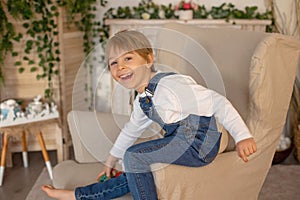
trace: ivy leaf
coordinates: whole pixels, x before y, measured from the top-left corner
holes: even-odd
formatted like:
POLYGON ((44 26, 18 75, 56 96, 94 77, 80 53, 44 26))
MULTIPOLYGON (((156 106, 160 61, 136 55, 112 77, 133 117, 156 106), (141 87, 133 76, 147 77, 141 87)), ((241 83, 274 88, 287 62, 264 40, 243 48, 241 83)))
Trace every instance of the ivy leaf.
POLYGON ((30 70, 30 72, 34 72, 37 71, 37 67, 31 67, 30 70))
POLYGON ((23 27, 27 29, 29 27, 29 23, 23 23, 23 27))
POLYGON ((18 72, 21 73, 22 73, 26 70, 22 67, 20 67, 19 69, 18 67, 18 72))
MULTIPOLYGON (((42 47, 38 47, 37 50, 37 52, 42 52, 43 50, 43 48, 42 47)), ((41 55, 41 54, 40 53, 40 55, 41 55)))
POLYGON ((23 51, 27 54, 30 54, 30 49, 26 49, 23 51))
POLYGON ((18 52, 12 52, 12 56, 14 57, 18 56, 18 52))
POLYGON ((52 5, 50 9, 53 11, 54 11, 58 8, 56 6, 52 5))
POLYGON ((14 41, 20 42, 21 38, 22 40, 23 35, 20 33, 12 39, 16 40, 14 41))
POLYGON ((34 60, 30 60, 28 63, 28 65, 30 65, 35 64, 35 61, 34 60))
POLYGON ((28 62, 29 59, 26 55, 25 57, 24 55, 23 60, 27 60, 28 62))
POLYGON ((48 87, 46 90, 45 88, 44 94, 45 92, 45 97, 48 98, 52 97, 51 96, 51 91, 48 87))
POLYGON ((23 64, 19 61, 17 61, 13 64, 16 66, 19 66, 23 64))

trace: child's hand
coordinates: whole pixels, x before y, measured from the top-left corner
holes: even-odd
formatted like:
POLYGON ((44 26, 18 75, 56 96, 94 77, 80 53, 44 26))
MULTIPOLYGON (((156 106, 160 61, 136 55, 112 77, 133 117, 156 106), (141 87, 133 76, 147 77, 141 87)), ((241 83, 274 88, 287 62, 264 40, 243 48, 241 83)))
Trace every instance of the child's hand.
POLYGON ((117 158, 113 157, 115 156, 110 155, 105 163, 104 169, 99 173, 97 177, 97 181, 99 181, 102 175, 103 177, 104 173, 107 177, 110 177, 112 172, 113 168, 115 165, 117 161, 117 158))
POLYGON ((109 168, 108 168, 105 166, 103 170, 99 173, 96 179, 98 182, 100 181, 102 176, 105 175, 108 177, 110 177, 110 173, 111 174, 110 171, 111 170, 113 169, 109 168), (105 174, 109 174, 109 176, 107 175, 105 174), (107 173, 108 171, 109 173, 107 173))
POLYGON ((244 162, 248 162, 248 158, 247 157, 256 152, 257 149, 256 144, 253 138, 249 138, 244 140, 243 140, 237 143, 236 149, 239 156, 240 157, 241 157, 244 162))

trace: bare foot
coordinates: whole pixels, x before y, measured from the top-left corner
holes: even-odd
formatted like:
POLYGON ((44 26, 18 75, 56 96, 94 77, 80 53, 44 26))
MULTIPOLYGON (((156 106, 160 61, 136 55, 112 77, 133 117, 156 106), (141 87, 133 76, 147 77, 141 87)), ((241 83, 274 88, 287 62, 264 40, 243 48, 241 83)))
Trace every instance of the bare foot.
POLYGON ((42 189, 49 197, 54 198, 60 200, 76 200, 75 197, 74 191, 70 190, 58 189, 55 188, 51 185, 44 185, 46 186, 42 186, 42 189))

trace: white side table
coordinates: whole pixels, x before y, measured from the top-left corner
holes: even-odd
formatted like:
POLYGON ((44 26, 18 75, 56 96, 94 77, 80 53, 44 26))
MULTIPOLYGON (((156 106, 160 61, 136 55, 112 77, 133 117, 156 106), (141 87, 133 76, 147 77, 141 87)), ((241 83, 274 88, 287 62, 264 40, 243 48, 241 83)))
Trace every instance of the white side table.
POLYGON ((39 116, 29 119, 25 118, 21 119, 17 119, 13 121, 0 121, 0 131, 3 132, 3 143, 1 156, 0 169, 0 186, 2 185, 3 181, 5 167, 6 155, 8 147, 8 140, 9 136, 14 134, 17 129, 21 129, 22 133, 22 147, 23 163, 24 167, 28 167, 27 145, 26 142, 26 132, 25 130, 33 127, 38 128, 37 134, 39 142, 42 152, 46 167, 47 167, 48 173, 50 178, 53 179, 52 168, 49 157, 43 137, 41 129, 42 126, 49 123, 50 121, 57 120, 59 119, 59 115, 57 111, 56 113, 51 113, 47 115, 43 116, 39 116))

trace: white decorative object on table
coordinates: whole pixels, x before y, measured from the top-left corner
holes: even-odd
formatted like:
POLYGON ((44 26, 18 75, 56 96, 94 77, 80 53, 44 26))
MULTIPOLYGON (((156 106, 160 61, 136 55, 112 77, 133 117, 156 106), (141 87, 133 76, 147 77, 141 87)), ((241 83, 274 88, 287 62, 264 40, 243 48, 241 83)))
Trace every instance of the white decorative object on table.
POLYGON ((41 100, 41 95, 39 95, 25 108, 25 112, 22 111, 20 107, 16 102, 15 100, 11 99, 7 100, 4 102, 0 104, 0 127, 4 127, 29 123, 39 121, 51 119, 58 118, 59 114, 57 109, 57 105, 53 102, 51 102, 51 106, 50 107, 48 103, 43 104, 40 100, 41 100))
POLYGON ((11 99, 8 99, 0 104, 0 111, 1 115, 0 119, 3 120, 7 119, 8 120, 14 120, 16 117, 16 113, 20 111, 20 107, 15 100, 11 99))
POLYGON ((57 112, 57 105, 54 104, 54 102, 51 102, 51 112, 53 113, 57 112))
POLYGON ((44 104, 44 108, 41 112, 40 115, 42 116, 50 114, 50 108, 48 103, 46 103, 44 104))
POLYGON ((41 98, 41 95, 39 95, 35 98, 34 98, 33 102, 32 102, 28 105, 29 109, 30 112, 33 113, 38 114, 43 110, 43 106, 41 100, 40 102, 41 98))

